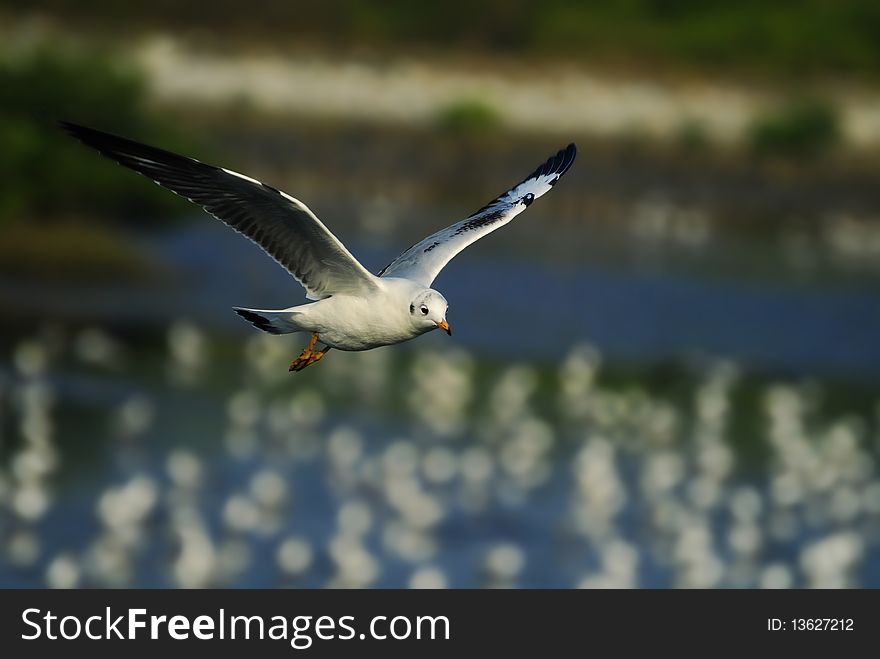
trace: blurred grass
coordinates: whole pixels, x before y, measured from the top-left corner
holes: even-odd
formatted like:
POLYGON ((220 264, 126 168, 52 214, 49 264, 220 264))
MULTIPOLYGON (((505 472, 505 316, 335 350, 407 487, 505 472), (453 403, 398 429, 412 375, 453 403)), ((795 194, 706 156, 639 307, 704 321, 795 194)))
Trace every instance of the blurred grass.
POLYGON ((44 43, 0 55, 0 226, 17 221, 46 222, 61 216, 96 215, 117 222, 147 217, 153 220, 163 220, 176 214, 185 204, 76 143, 58 129, 56 121, 64 119, 147 140, 154 139, 164 144, 180 142, 168 128, 152 118, 145 109, 145 84, 141 73, 117 56, 44 43))
POLYGON ((101 225, 69 222, 41 223, 30 224, 20 222, 0 225, 0 274, 33 279, 92 281, 104 281, 110 276, 117 280, 142 280, 153 278, 159 271, 160 267, 137 249, 123 236, 109 227, 101 225))
POLYGON ((482 134, 501 128, 502 120, 497 110, 488 103, 479 99, 460 99, 440 109, 436 117, 436 123, 439 128, 453 133, 482 134))
POLYGON ((712 145, 708 132, 704 123, 699 120, 693 119, 685 119, 679 126, 676 132, 676 144, 681 151, 688 153, 700 153, 708 151, 712 145))
POLYGON ((798 158, 803 157, 816 157, 824 154, 840 143, 842 137, 839 117, 835 108, 827 102, 813 99, 793 101, 784 106, 755 117, 747 130, 747 141, 753 153, 760 155, 774 155, 798 158))
POLYGON ((0 6, 13 11, 45 11, 72 23, 125 32, 167 29, 190 32, 204 39, 290 46, 289 31, 295 27, 298 45, 332 44, 334 48, 455 48, 475 52, 528 53, 533 56, 551 59, 559 57, 657 66, 673 65, 716 74, 720 69, 769 76, 835 75, 845 71, 876 79, 880 66, 880 4, 872 0, 818 0, 766 2, 747 0, 735 3, 718 0, 623 0, 601 3, 586 3, 575 0, 550 0, 540 3, 517 0, 474 3, 463 0, 449 0, 443 3, 414 3, 397 0, 381 3, 364 3, 357 0, 327 0, 304 11, 299 4, 254 0, 245 12, 235 0, 216 0, 207 13, 201 5, 158 0, 148 3, 119 3, 103 0, 83 3, 72 0, 1 0, 0 6))

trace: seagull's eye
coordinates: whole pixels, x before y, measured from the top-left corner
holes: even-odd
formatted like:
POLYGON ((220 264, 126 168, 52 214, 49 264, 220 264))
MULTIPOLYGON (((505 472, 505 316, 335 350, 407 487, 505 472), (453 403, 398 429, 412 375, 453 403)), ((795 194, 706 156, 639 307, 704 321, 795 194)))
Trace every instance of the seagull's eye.
POLYGON ((420 310, 423 315, 427 315, 429 310, 428 311, 428 307, 424 305, 423 304, 420 308, 420 310))

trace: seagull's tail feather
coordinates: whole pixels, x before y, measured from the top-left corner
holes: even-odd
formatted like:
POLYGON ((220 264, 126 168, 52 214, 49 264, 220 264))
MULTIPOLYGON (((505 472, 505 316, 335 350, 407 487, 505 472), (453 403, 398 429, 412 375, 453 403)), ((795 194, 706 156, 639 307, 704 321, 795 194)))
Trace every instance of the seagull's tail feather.
POLYGON ((282 334, 295 332, 304 330, 296 322, 295 317, 295 313, 289 309, 285 310, 261 310, 241 308, 234 307, 233 309, 236 313, 259 329, 272 334, 282 334))

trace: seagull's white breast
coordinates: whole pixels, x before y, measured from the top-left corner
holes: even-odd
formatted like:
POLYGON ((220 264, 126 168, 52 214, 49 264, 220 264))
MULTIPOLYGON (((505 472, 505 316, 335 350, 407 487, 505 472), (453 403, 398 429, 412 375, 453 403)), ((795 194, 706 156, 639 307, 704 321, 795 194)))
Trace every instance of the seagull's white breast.
POLYGON ((341 350, 358 351, 403 342, 414 338, 429 330, 414 326, 410 319, 409 304, 415 292, 422 288, 412 282, 396 279, 386 279, 375 293, 365 296, 336 295, 312 304, 297 307, 296 322, 301 328, 318 333, 322 343, 341 350))

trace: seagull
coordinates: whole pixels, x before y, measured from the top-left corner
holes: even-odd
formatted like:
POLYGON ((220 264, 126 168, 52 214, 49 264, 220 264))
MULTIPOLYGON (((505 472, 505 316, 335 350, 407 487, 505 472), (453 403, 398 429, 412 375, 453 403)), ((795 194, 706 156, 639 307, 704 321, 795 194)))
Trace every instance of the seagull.
POLYGON ((446 317, 448 302, 431 284, 448 262, 470 244, 506 224, 554 186, 573 164, 577 153, 574 143, 559 151, 518 184, 466 218, 439 231, 410 247, 375 275, 368 271, 305 204, 280 190, 242 174, 118 136, 73 123, 58 122, 67 133, 98 152, 196 204, 221 221, 249 238, 285 268, 304 288, 310 303, 279 310, 267 310, 233 307, 235 312, 258 328, 271 334, 307 332, 312 335, 304 351, 289 365, 289 371, 299 371, 322 359, 331 348, 347 351, 362 351, 407 341, 438 328, 452 336, 446 317))

